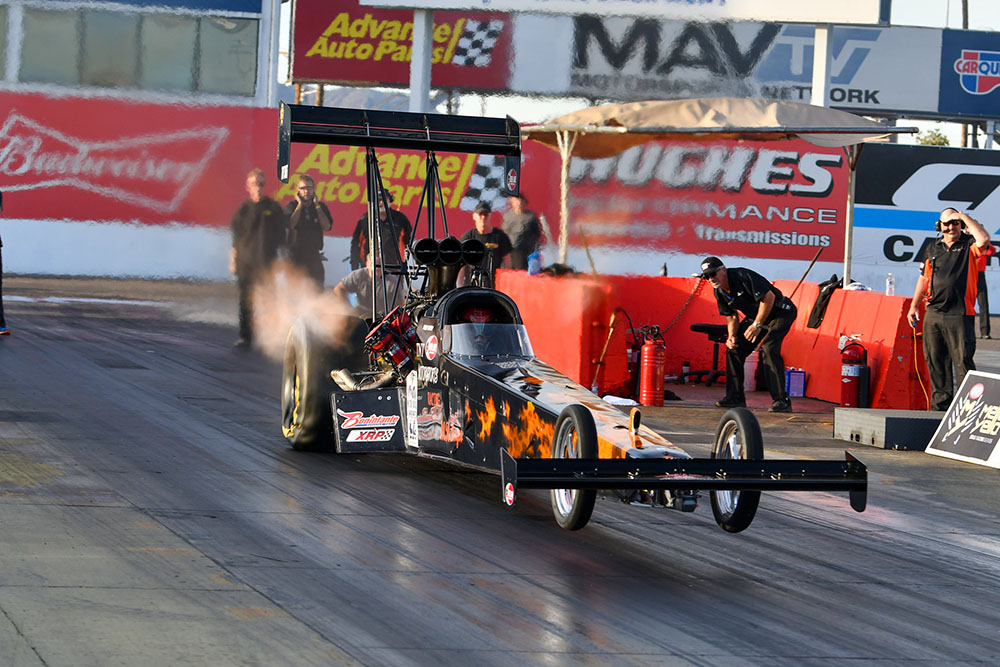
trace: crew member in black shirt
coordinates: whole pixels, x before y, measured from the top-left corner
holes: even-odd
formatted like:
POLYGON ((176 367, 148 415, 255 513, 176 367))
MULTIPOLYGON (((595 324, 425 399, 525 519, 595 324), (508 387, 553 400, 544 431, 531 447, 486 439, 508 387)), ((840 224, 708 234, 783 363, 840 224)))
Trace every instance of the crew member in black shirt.
MULTIPOLYGON (((493 288, 495 284, 495 274, 497 268, 509 268, 512 245, 510 239, 502 229, 494 227, 490 224, 490 217, 492 213, 492 206, 487 202, 480 202, 473 211, 474 228, 465 233, 460 239, 462 242, 472 239, 481 241, 486 246, 486 255, 482 263, 482 270, 480 274, 484 282, 481 286, 493 288)), ((460 284, 467 284, 470 280, 468 276, 464 276, 467 268, 463 268, 460 274, 460 284)))
POLYGON ((315 182, 311 176, 303 174, 298 177, 296 198, 286 204, 284 210, 288 220, 287 245, 291 261, 297 266, 301 267, 316 283, 319 288, 323 289, 325 278, 325 270, 323 264, 324 231, 330 231, 333 223, 330 211, 326 204, 317 200, 315 196, 315 182))
POLYGON ((717 407, 745 407, 744 380, 744 362, 753 350, 760 346, 760 362, 765 366, 768 388, 773 401, 769 412, 792 412, 791 402, 785 390, 785 368, 781 353, 782 342, 793 324, 797 313, 796 306, 765 278, 752 270, 735 267, 727 269, 718 257, 711 256, 704 259, 701 264, 702 275, 713 287, 720 314, 726 317, 728 333, 727 342, 726 397, 716 403, 717 407), (739 312, 746 316, 740 321, 739 312))
POLYGON ((993 253, 989 234, 979 222, 967 215, 952 208, 942 210, 935 227, 941 236, 937 241, 928 247, 908 315, 911 324, 915 326, 919 318, 919 307, 925 296, 927 306, 923 329, 924 354, 930 377, 932 410, 947 410, 953 399, 954 381, 960 384, 969 370, 975 370, 974 357, 976 346, 974 319, 980 258, 993 253))
POLYGON ((232 244, 230 260, 230 271, 236 275, 239 294, 239 339, 233 344, 237 347, 247 347, 252 341, 252 309, 251 296, 254 285, 264 278, 277 256, 279 247, 284 246, 286 235, 285 216, 279 204, 263 193, 266 180, 262 170, 256 167, 246 176, 245 187, 249 196, 235 212, 231 222, 232 244))

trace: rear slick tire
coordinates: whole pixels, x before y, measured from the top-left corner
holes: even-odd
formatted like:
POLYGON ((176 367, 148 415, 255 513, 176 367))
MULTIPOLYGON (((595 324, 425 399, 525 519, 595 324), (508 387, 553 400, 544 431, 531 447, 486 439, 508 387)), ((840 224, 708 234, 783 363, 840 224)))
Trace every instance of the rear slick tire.
MULTIPOLYGON (((734 408, 724 414, 717 429, 711 459, 754 460, 763 460, 762 438, 759 424, 752 412, 745 408, 734 408)), ((716 522, 724 530, 731 533, 741 532, 750 526, 755 516, 759 503, 761 491, 745 490, 714 490, 710 492, 711 505, 716 522)))
MULTIPOLYGON (((553 440, 551 458, 565 458, 592 459, 598 457, 597 434, 593 416, 583 405, 570 405, 563 410, 556 423, 553 440)), ((567 530, 578 530, 584 527, 590 520, 596 500, 596 489, 553 489, 549 492, 554 517, 559 526, 567 530)))
POLYGON ((333 359, 332 349, 324 343, 300 320, 293 325, 287 337, 284 351, 281 394, 282 424, 283 435, 296 451, 330 451, 332 447, 332 419, 331 396, 334 384, 330 375, 333 359))

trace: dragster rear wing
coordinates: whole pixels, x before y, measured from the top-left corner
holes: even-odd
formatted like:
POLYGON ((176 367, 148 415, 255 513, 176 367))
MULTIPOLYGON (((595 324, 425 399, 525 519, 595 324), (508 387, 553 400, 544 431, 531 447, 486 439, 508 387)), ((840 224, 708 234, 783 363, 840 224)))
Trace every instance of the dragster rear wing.
POLYGON ((700 459, 665 458, 661 459, 515 459, 503 448, 501 456, 503 502, 513 507, 518 486, 526 488, 603 489, 749 490, 772 491, 848 491, 851 507, 858 512, 864 511, 867 503, 867 467, 845 450, 845 461, 700 459))
POLYGON ((516 194, 519 188, 521 144, 520 126, 512 117, 499 118, 306 106, 281 103, 279 111, 278 178, 283 182, 288 182, 291 142, 363 146, 367 147, 484 154, 506 156, 504 194, 516 194))

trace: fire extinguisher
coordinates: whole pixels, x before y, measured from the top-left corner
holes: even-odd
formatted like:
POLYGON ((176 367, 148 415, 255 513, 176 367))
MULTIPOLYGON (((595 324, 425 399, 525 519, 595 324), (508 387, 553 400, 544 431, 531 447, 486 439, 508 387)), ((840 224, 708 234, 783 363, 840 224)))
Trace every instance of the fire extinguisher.
POLYGON ((869 401, 869 382, 870 370, 867 364, 867 350, 859 343, 855 341, 849 343, 842 348, 841 393, 840 406, 867 408, 869 401))
POLYGON ((641 349, 639 401, 641 405, 652 406, 662 406, 664 401, 665 353, 666 346, 658 326, 650 325, 642 328, 644 343, 641 349))

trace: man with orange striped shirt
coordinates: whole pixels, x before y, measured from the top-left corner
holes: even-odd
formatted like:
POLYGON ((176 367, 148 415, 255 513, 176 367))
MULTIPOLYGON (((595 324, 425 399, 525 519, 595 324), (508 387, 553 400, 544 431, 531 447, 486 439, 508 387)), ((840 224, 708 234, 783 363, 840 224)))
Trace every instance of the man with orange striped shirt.
POLYGON ((955 383, 960 384, 969 370, 976 370, 973 359, 976 345, 974 323, 980 258, 992 252, 989 233, 979 222, 964 213, 948 207, 941 214, 935 226, 941 237, 928 248, 908 315, 911 324, 915 325, 919 317, 918 309, 921 301, 927 296, 923 335, 924 355, 928 367, 932 392, 931 410, 946 410, 952 401, 955 383))

